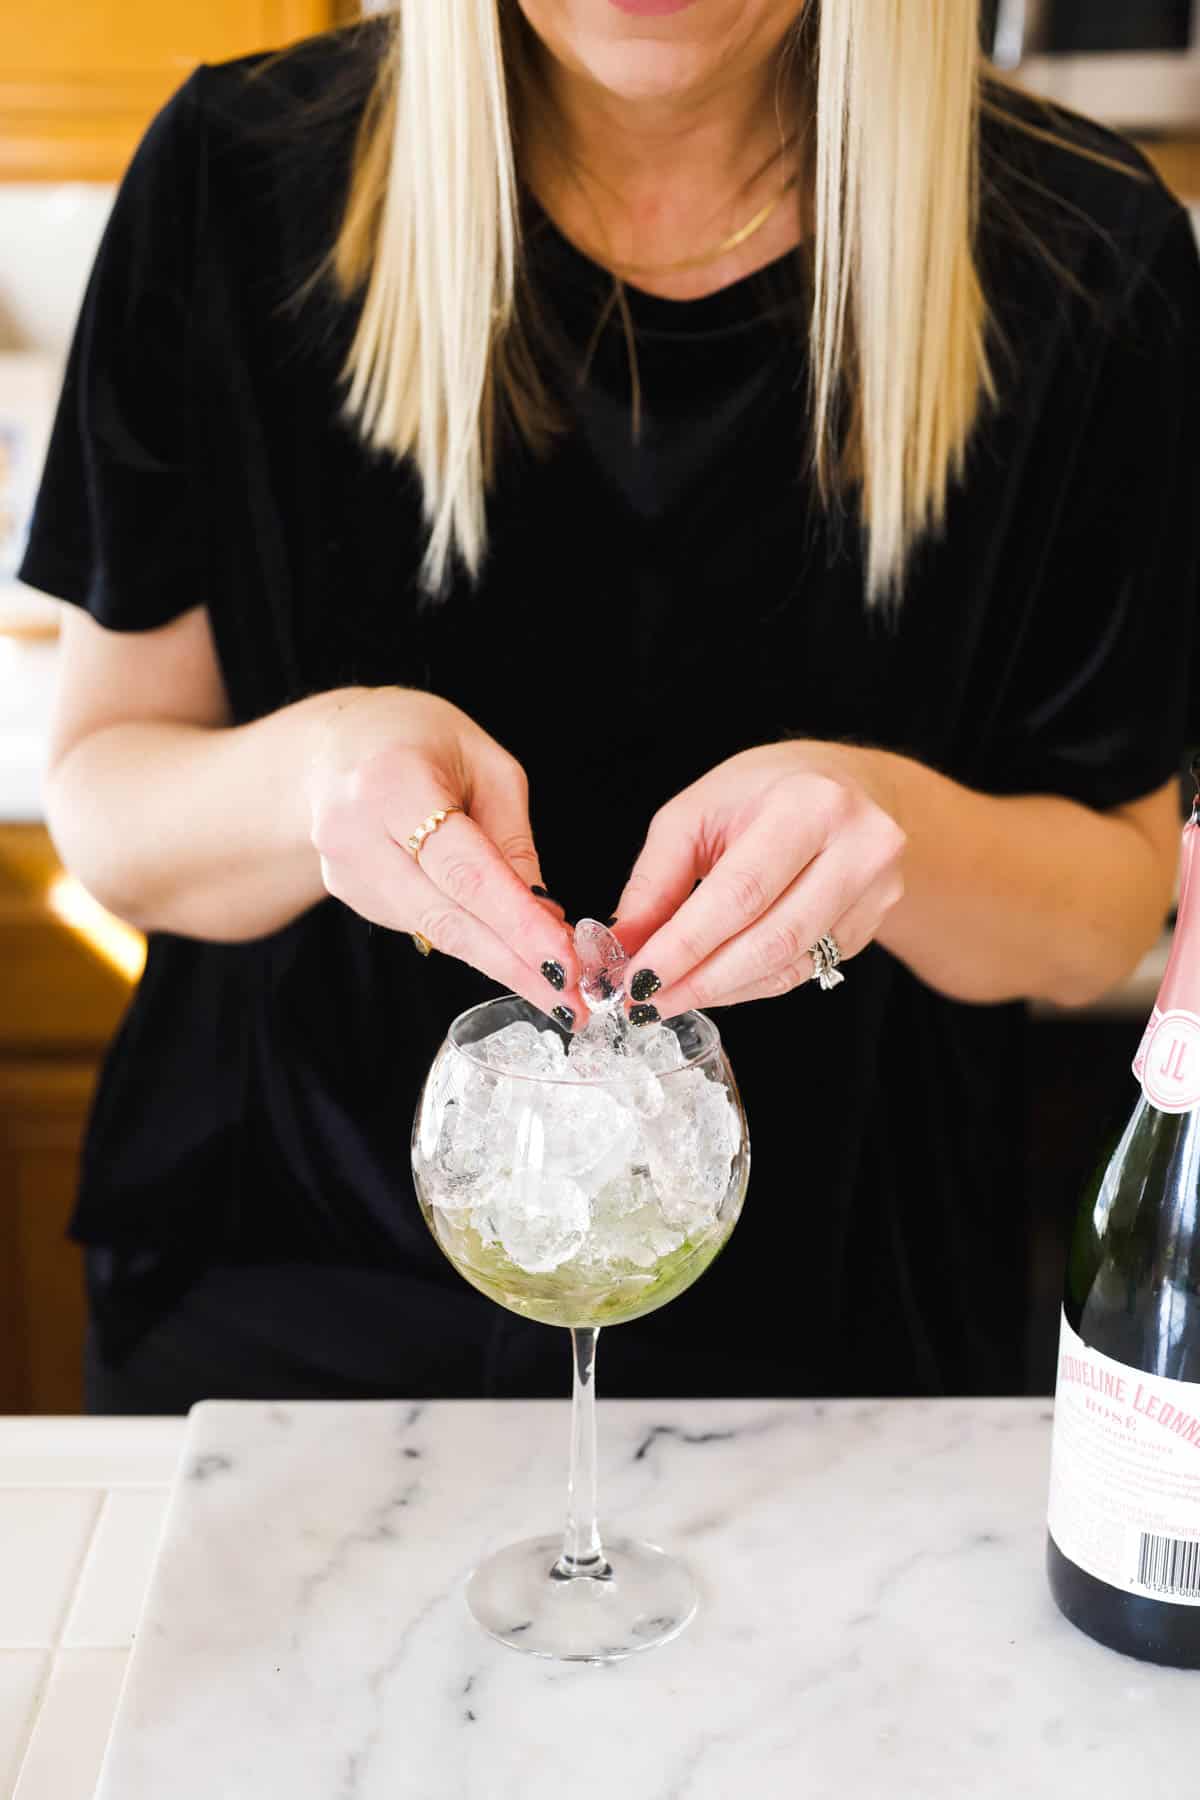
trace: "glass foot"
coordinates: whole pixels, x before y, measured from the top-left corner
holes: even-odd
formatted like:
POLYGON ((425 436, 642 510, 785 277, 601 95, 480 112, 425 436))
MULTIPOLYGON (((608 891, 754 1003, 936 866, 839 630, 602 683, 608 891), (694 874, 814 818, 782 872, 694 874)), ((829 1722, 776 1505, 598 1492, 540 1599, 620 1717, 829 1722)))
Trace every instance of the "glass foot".
POLYGON ((564 1579, 553 1574, 562 1550, 562 1538, 546 1536, 522 1541, 503 1548, 478 1567, 467 1581, 466 1596, 471 1613, 489 1634, 515 1649, 548 1658, 594 1662, 616 1661, 668 1641, 682 1631, 697 1609, 698 1591, 687 1568, 654 1545, 641 1540, 617 1539, 605 1545, 609 1575, 600 1577, 578 1574, 564 1579))

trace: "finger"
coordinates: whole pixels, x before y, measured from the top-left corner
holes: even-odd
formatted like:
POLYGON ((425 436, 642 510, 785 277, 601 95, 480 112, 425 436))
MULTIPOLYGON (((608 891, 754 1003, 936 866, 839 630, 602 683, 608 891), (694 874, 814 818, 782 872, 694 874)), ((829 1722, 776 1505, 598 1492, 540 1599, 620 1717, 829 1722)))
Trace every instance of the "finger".
MULTIPOLYGON (((583 1001, 577 990, 579 969, 572 936, 565 924, 533 895, 529 888, 474 819, 463 812, 455 812, 424 840, 419 855, 419 871, 449 900, 476 919, 505 943, 544 984, 535 1003, 548 1009, 556 1002, 547 996, 552 990, 558 1001, 579 1011, 583 1001)), ((434 800, 432 809, 448 803, 434 800)))
POLYGON ((528 782, 524 769, 514 758, 504 755, 488 768, 485 779, 479 782, 472 797, 471 816, 534 895, 542 904, 556 910, 565 920, 565 908, 549 891, 544 882, 529 815, 528 782))
POLYGON ((707 868, 696 827, 677 801, 659 811, 652 820, 643 846, 626 882, 616 909, 614 930, 630 957, 638 956, 641 946, 678 910, 707 868))
MULTIPOLYGON (((884 919, 899 896, 890 883, 885 880, 875 884, 837 920, 832 930, 843 963, 848 963, 872 942, 877 935, 884 919)), ((770 975, 725 993, 720 1000, 707 1004, 725 1006, 778 997, 813 979, 813 962, 810 952, 805 952, 792 966, 781 968, 770 975)), ((818 931, 812 943, 824 933, 818 931)))
MULTIPOLYGON (((696 890, 634 954, 629 990, 635 1003, 646 1002, 659 992, 671 1010, 664 1017, 702 1002, 682 998, 683 985, 692 974, 716 959, 723 945, 739 944, 750 936, 750 928, 770 917, 777 902, 794 886, 799 871, 820 866, 812 861, 825 841, 825 827, 819 819, 796 816, 783 821, 775 809, 763 812, 731 843, 696 890)), ((739 971, 737 985, 742 985, 758 973, 747 965, 739 971)), ((818 889, 813 903, 834 898, 843 906, 843 895, 826 896, 818 889)), ((836 862, 825 876, 827 884, 839 870, 836 862)))
POLYGON ((787 991, 811 974, 810 948, 829 927, 829 921, 843 918, 878 884, 882 888, 883 876, 863 873, 856 844, 841 840, 817 858, 770 909, 669 988, 665 986, 654 999, 661 1016, 671 1017, 684 1010, 724 1004, 728 995, 751 987, 777 993, 787 991))
POLYGON ((529 816, 527 779, 521 766, 514 758, 497 756, 493 762, 486 765, 473 785, 470 816, 496 847, 522 883, 531 890, 544 886, 529 816))
POLYGON ((448 898, 414 863, 410 854, 385 839, 359 850, 352 864, 322 858, 322 870, 328 891, 369 921, 394 930, 419 932, 437 951, 463 961, 572 1030, 581 1018, 581 1001, 573 1001, 569 990, 560 997, 548 991, 544 978, 534 971, 490 928, 448 898))

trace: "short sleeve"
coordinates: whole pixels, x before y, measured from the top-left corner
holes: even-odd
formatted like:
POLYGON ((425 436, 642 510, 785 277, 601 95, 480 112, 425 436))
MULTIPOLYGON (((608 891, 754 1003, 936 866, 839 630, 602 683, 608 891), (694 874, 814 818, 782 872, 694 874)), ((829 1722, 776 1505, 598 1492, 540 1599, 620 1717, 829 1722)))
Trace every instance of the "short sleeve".
POLYGON ((204 195, 203 122, 197 96, 198 71, 169 100, 149 125, 119 188, 93 267, 74 334, 18 579, 86 610, 104 627, 131 632, 159 626, 201 601, 193 501, 193 399, 196 377, 197 274, 204 195))
POLYGON ((1045 540, 1027 548, 1038 577, 1020 646, 1009 674, 999 730, 989 746, 987 786, 993 791, 1054 793, 1106 810, 1153 792, 1181 770, 1185 749, 1200 742, 1200 633, 1197 629, 1200 575, 1200 259, 1188 215, 1173 203, 1157 237, 1103 326, 1073 348, 1092 370, 1086 403, 1072 422, 1072 453, 1063 465, 1038 469, 1052 499, 1036 511, 1045 540))

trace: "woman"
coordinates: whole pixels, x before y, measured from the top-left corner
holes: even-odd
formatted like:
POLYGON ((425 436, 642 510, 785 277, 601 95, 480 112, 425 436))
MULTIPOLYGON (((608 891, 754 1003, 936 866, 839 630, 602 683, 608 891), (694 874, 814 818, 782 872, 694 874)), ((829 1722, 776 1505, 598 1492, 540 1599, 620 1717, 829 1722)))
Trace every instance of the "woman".
POLYGON ((1171 889, 1196 559, 1196 253, 1183 212, 1122 140, 981 82, 974 10, 965 0, 404 0, 392 19, 194 74, 154 122, 123 184, 83 308, 22 577, 71 602, 46 797, 63 858, 102 901, 149 932, 148 968, 106 1065, 88 1135, 75 1233, 88 1248, 93 1409, 173 1411, 204 1395, 559 1394, 566 1376, 560 1339, 481 1300, 443 1261, 419 1218, 407 1176, 409 1122, 423 1073, 451 1017, 502 983, 570 1023, 581 1011, 568 920, 612 911, 638 974, 635 1020, 715 1005, 752 1122, 756 1173, 743 1221, 716 1269, 669 1309, 606 1336, 605 1391, 643 1394, 991 1392, 1020 1387, 1024 1248, 1019 1121, 1021 999, 1080 1003, 1122 977, 1158 932, 1171 889), (831 934, 846 981, 822 994, 810 950, 831 934))

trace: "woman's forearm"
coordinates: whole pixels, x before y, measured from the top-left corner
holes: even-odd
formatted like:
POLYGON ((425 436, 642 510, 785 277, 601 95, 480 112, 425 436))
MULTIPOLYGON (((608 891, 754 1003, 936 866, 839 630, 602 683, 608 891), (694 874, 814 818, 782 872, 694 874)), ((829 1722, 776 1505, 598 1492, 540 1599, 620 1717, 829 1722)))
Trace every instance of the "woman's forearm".
POLYGON ((994 797, 978 794, 911 760, 882 750, 848 750, 859 778, 900 823, 908 836, 904 896, 885 921, 879 940, 925 982, 951 997, 983 1003, 1035 997, 1068 1006, 1086 1003, 1122 979, 1156 938, 1170 902, 1178 824, 1170 798, 1104 814, 1057 796, 994 797))
POLYGON ((324 896, 319 859, 311 843, 305 772, 314 730, 338 695, 316 695, 245 726, 212 729, 171 722, 129 721, 96 730, 69 749, 46 778, 45 799, 49 827, 63 862, 103 904, 144 931, 162 930, 215 941, 243 941, 281 928, 324 896))

